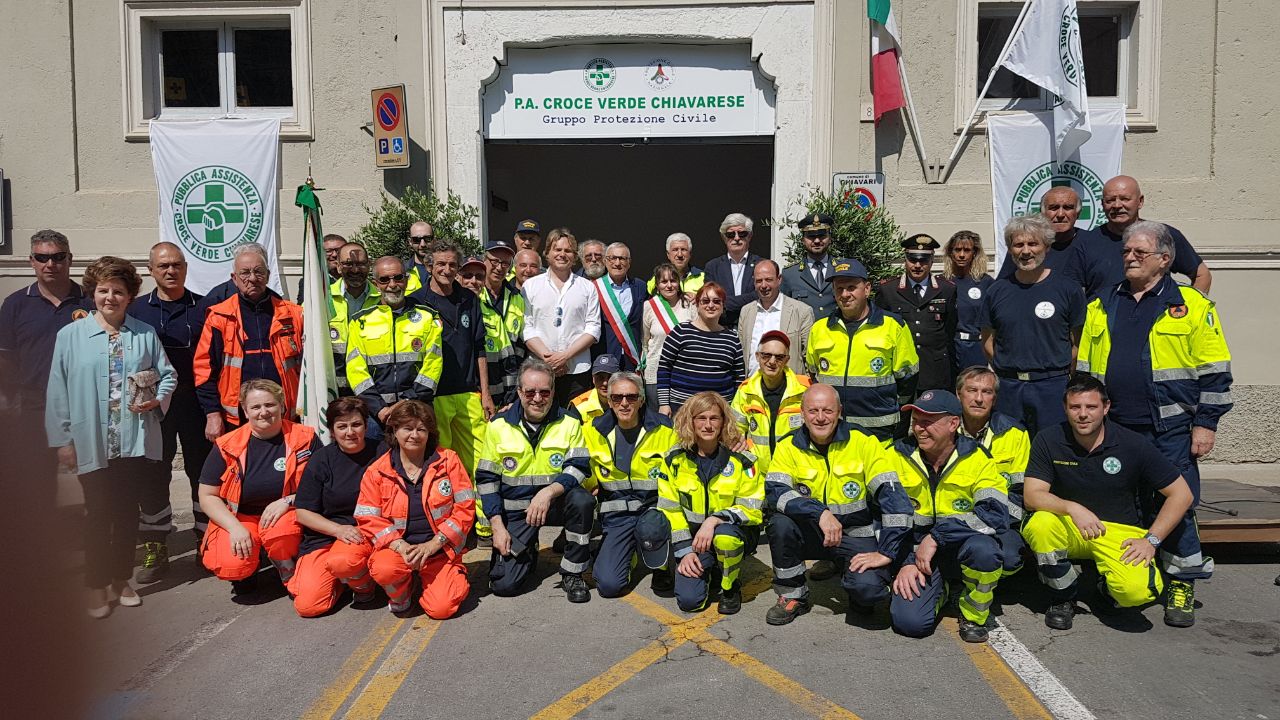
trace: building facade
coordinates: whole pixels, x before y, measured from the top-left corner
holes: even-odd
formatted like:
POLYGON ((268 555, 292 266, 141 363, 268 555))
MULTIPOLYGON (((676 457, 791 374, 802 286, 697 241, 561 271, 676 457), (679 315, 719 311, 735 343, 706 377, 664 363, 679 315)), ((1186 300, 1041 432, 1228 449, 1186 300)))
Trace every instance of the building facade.
MULTIPOLYGON (((884 201, 904 230, 944 237, 965 227, 992 239, 990 161, 983 122, 971 132, 944 184, 939 172, 1021 5, 984 0, 902 0, 894 3, 920 133, 914 138, 897 112, 871 123, 868 20, 862 0, 553 0, 387 0, 376 4, 323 0, 118 0, 88 4, 55 0, 30 8, 9 1, 10 16, 23 18, 0 29, 0 164, 6 183, 0 290, 8 292, 30 281, 26 241, 35 230, 52 226, 71 237, 77 268, 105 253, 141 260, 157 236, 157 199, 146 126, 149 119, 269 115, 282 119, 280 234, 285 274, 300 270, 301 219, 289 199, 309 172, 323 189, 326 230, 349 234, 380 196, 431 181, 480 208, 483 236, 505 236, 521 217, 632 245, 636 273, 648 272, 669 232, 683 231, 694 237, 696 261, 718 254, 718 222, 730 210, 758 218, 784 217, 806 184, 829 188, 835 172, 884 172, 884 201), (370 89, 404 84, 410 168, 375 170, 370 89)), ((1280 343, 1267 293, 1280 272, 1280 244, 1270 231, 1280 214, 1267 189, 1280 168, 1280 93, 1279 11, 1270 0, 1078 0, 1091 103, 1124 105, 1127 123, 1122 170, 1143 182, 1147 216, 1183 229, 1214 272, 1212 298, 1219 304, 1234 355, 1236 408, 1222 425, 1215 460, 1276 463, 1280 442, 1263 424, 1280 405, 1280 386, 1270 366, 1280 343)), ((1045 109, 1052 98, 1002 73, 983 109, 1008 112, 1045 109)), ((754 250, 781 258, 786 230, 758 223, 754 250)))

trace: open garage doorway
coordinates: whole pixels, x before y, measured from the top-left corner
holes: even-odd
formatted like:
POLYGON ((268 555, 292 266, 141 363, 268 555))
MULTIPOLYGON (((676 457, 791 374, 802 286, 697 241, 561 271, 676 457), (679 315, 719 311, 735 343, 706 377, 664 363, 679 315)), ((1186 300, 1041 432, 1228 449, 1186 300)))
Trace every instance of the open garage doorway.
POLYGON ((632 254, 632 275, 649 278, 655 265, 665 260, 664 241, 671 232, 685 232, 694 240, 694 264, 701 266, 725 250, 717 232, 721 221, 730 212, 743 212, 757 221, 753 252, 769 255, 769 235, 760 222, 770 215, 774 170, 774 145, 772 136, 689 141, 653 139, 649 143, 587 142, 558 144, 490 141, 485 143, 488 233, 494 237, 510 237, 520 219, 537 219, 545 233, 555 227, 569 227, 580 241, 590 238, 628 243, 632 254))

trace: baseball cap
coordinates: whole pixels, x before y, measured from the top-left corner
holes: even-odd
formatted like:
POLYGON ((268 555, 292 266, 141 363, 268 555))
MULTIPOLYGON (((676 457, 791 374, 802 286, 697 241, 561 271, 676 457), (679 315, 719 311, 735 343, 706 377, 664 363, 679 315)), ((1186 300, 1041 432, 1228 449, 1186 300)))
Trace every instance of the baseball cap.
POLYGON ((505 250, 513 254, 515 253, 515 249, 511 240, 499 238, 487 241, 484 246, 484 251, 488 252, 496 250, 505 250))
POLYGON ((471 256, 465 259, 465 260, 459 268, 460 270, 470 265, 477 264, 483 267, 487 267, 485 261, 481 258, 475 256, 471 256))
POLYGON ((946 414, 947 415, 962 416, 963 412, 960 402, 954 394, 945 390, 929 390, 919 396, 913 403, 903 406, 903 411, 917 411, 925 414, 934 415, 946 414))
POLYGON ((760 339, 759 344, 761 346, 767 342, 776 341, 783 343, 789 350, 791 344, 790 337, 785 333, 779 330, 772 330, 763 334, 760 339))
POLYGON ((671 530, 670 524, 661 510, 651 509, 643 513, 637 521, 634 532, 641 558, 648 569, 656 570, 664 567, 667 563, 670 552, 671 530))
POLYGON ((591 370, 592 374, 607 373, 611 375, 620 370, 620 366, 619 359, 612 355, 605 354, 599 356, 594 360, 591 370))
POLYGON ((858 261, 849 259, 838 261, 833 265, 831 273, 827 279, 840 278, 853 278, 866 279, 870 276, 864 265, 858 261))
POLYGON ((530 219, 525 219, 517 223, 515 233, 528 232, 541 234, 540 226, 536 220, 530 219))

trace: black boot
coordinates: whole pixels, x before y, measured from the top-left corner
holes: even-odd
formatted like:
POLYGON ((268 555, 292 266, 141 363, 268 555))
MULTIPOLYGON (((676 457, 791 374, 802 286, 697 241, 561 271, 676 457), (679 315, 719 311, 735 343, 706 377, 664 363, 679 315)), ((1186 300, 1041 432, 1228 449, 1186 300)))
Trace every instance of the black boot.
POLYGON ((722 615, 727 615, 736 614, 740 610, 742 602, 742 598, 740 586, 739 582, 734 582, 729 589, 723 590, 717 606, 718 613, 722 615))
POLYGON ((590 597, 589 589, 581 574, 573 573, 562 573, 562 586, 567 596, 568 600, 572 603, 585 603, 589 601, 590 597))

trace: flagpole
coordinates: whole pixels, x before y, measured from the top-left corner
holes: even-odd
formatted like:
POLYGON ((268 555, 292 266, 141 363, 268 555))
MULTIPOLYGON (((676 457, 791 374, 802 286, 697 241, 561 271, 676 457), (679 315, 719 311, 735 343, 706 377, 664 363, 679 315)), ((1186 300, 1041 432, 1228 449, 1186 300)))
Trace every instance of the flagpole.
POLYGON ((980 105, 989 90, 994 78, 1010 51, 1025 18, 1034 0, 1026 0, 1022 7, 1013 27, 1000 54, 991 69, 985 83, 974 104, 971 112, 944 167, 941 182, 945 184, 949 178, 960 150, 973 123, 979 111, 980 105))
POLYGON ((914 104, 911 94, 900 47, 899 45, 898 68, 907 105, 906 114, 910 128, 914 147, 919 158, 926 182, 930 181, 930 173, 928 165, 927 155, 922 142, 914 104))

